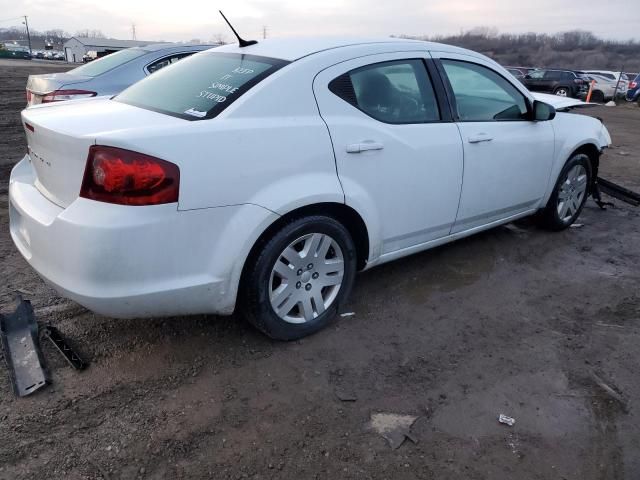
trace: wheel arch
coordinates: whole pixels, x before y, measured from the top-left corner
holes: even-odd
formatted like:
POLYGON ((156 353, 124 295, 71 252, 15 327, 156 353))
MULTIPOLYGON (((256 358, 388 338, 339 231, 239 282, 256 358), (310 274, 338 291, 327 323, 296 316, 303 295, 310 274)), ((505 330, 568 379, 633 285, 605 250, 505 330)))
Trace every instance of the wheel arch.
POLYGON ((585 143, 574 150, 568 157, 565 162, 565 163, 574 156, 578 154, 586 154, 590 161, 591 171, 591 180, 588 191, 590 193, 594 185, 595 185, 598 174, 599 165, 600 157, 600 149, 593 143, 585 143))
POLYGON ((341 223, 349 232, 356 246, 357 262, 358 271, 364 269, 368 261, 370 249, 370 239, 368 229, 361 215, 354 209, 346 204, 333 202, 321 202, 296 208, 282 215, 269 225, 260 235, 252 247, 244 262, 240 279, 240 287, 241 289, 246 279, 247 266, 259 253, 262 246, 282 227, 293 220, 307 216, 316 215, 323 215, 333 218, 341 223))

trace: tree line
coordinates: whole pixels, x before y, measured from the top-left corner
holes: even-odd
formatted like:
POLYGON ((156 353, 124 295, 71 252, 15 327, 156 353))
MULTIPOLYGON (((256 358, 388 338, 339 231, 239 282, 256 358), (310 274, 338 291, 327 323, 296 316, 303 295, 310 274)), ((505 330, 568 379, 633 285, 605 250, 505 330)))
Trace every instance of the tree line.
POLYGON ((456 35, 430 36, 411 36, 401 35, 400 38, 409 38, 440 42, 465 48, 483 53, 503 65, 534 67, 582 69, 621 70, 636 72, 640 71, 640 43, 634 40, 620 41, 603 39, 588 31, 574 30, 552 34, 530 33, 515 34, 498 32, 494 27, 479 27, 456 35))

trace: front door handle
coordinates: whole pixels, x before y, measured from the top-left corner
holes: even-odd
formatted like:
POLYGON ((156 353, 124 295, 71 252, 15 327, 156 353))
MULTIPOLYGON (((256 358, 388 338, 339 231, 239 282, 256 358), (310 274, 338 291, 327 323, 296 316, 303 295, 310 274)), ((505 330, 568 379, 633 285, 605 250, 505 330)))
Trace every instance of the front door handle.
POLYGON ((363 141, 365 142, 351 144, 347 145, 346 150, 347 153, 360 153, 366 151, 381 150, 385 147, 382 143, 370 141, 363 141))
POLYGON ((486 133, 480 133, 476 135, 469 136, 468 141, 470 143, 475 143, 488 142, 493 140, 493 137, 486 133))

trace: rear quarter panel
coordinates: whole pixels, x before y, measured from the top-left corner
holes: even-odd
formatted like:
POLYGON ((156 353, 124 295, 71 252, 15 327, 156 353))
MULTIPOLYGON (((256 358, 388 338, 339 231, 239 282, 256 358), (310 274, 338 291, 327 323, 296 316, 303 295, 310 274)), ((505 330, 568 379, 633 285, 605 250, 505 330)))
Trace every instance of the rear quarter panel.
POLYGON ((316 70, 310 66, 298 65, 290 71, 285 67, 264 80, 242 96, 216 117, 208 120, 191 121, 179 119, 179 124, 172 128, 150 129, 141 134, 124 130, 105 133, 104 138, 97 137, 97 142, 143 152, 178 164, 180 168, 180 186, 179 209, 186 210, 244 204, 255 204, 281 214, 301 206, 319 202, 344 202, 344 197, 337 177, 332 146, 326 126, 319 115, 312 90, 312 80, 316 70))

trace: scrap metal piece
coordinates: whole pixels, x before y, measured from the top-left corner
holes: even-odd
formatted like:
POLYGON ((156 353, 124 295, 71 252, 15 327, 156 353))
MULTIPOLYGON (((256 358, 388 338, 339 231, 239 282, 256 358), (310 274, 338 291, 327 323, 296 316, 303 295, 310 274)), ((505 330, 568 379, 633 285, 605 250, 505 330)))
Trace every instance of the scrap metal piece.
POLYGON ((67 344, 64 338, 57 328, 47 324, 42 330, 42 335, 52 343, 70 365, 77 370, 81 370, 86 369, 87 363, 81 359, 79 355, 67 344))
POLYGON ((597 185, 600 192, 634 206, 640 206, 640 194, 637 193, 623 187, 605 179, 598 177, 597 180, 597 185))
POLYGON ((516 422, 517 421, 513 418, 509 416, 505 415, 501 413, 498 417, 498 421, 503 424, 505 424, 509 426, 513 426, 516 422))
POLYGON ((38 340, 38 328, 31 303, 18 296, 18 304, 14 313, 7 315, 0 314, 0 336, 2 340, 4 355, 8 368, 14 391, 17 396, 22 397, 34 393, 47 385, 49 380, 43 366, 43 359, 38 340))
POLYGON ((370 416, 370 427, 384 438, 388 443, 390 447, 394 450, 400 447, 407 438, 414 443, 417 443, 417 439, 411 434, 411 429, 413 425, 419 417, 415 416, 389 413, 376 413, 370 416))

